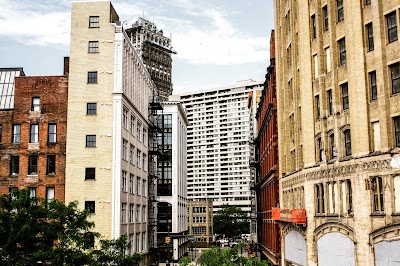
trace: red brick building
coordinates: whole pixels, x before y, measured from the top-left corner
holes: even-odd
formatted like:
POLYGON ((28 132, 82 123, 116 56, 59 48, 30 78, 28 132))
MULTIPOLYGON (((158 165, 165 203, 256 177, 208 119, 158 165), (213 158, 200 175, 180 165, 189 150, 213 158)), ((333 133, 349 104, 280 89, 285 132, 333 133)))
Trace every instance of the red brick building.
POLYGON ((256 147, 258 150, 256 154, 259 164, 256 185, 258 224, 258 239, 261 249, 262 257, 267 258, 276 265, 280 265, 280 225, 272 220, 272 207, 277 207, 279 204, 279 190, 278 167, 278 139, 277 116, 277 105, 275 81, 275 48, 274 31, 272 31, 270 41, 270 65, 267 71, 264 87, 256 115, 258 127, 258 135, 256 141, 256 147))
POLYGON ((32 196, 49 199, 55 198, 63 202, 65 198, 65 174, 67 111, 68 81, 67 76, 34 76, 30 77, 24 76, 23 69, 0 69, 0 194, 8 193, 13 188, 29 188, 32 196))

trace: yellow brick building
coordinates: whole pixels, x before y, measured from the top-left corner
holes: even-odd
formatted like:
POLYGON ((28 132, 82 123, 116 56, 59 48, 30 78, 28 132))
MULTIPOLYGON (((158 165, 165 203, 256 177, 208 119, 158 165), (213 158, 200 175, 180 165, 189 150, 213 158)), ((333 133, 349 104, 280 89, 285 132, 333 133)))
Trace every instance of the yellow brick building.
POLYGON ((292 223, 284 223, 282 229, 282 259, 290 265, 385 265, 398 260, 400 221, 400 169, 392 168, 391 163, 400 151, 400 53, 399 33, 400 0, 383 1, 373 0, 275 0, 275 17, 278 109, 278 122, 281 208, 306 208, 307 225, 302 227, 292 223))

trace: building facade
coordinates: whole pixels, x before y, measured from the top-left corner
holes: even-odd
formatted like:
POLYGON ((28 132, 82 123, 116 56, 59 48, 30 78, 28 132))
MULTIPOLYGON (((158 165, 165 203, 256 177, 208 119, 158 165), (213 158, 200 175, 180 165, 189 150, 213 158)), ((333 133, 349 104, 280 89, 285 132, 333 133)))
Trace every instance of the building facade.
POLYGON ((160 100, 167 101, 173 90, 172 85, 172 54, 176 54, 172 47, 170 38, 164 36, 162 29, 158 30, 155 24, 143 18, 139 18, 136 22, 131 25, 131 27, 125 29, 130 39, 138 54, 142 59, 144 65, 155 83, 159 93, 160 100))
POLYGON ((400 108, 397 104, 400 90, 400 49, 398 34, 400 1, 349 1, 335 0, 321 1, 275 0, 275 20, 279 147, 280 207, 294 210, 290 217, 286 216, 282 225, 282 261, 290 265, 388 265, 397 261, 399 243, 400 178, 398 169, 391 167, 391 161, 399 153, 400 108), (301 225, 295 222, 297 212, 306 209, 307 222, 301 225))
POLYGON ((170 101, 164 103, 163 112, 160 118, 163 122, 163 132, 158 139, 158 144, 163 153, 162 160, 158 160, 157 195, 157 239, 160 261, 176 262, 187 252, 188 244, 188 215, 187 192, 187 173, 186 160, 187 162, 186 148, 187 128, 188 122, 185 111, 179 101, 173 101, 170 96, 170 101))
POLYGON ((254 89, 262 90, 262 82, 250 80, 239 82, 232 86, 180 94, 180 100, 185 107, 189 121, 187 150, 188 184, 188 200, 205 200, 213 201, 213 212, 219 211, 223 205, 230 205, 239 207, 249 214, 251 210, 251 202, 249 158, 250 150, 249 141, 249 111, 247 107, 248 93, 254 89))
MULTIPOLYGON (((72 1, 69 86, 68 113, 66 184, 66 202, 78 200, 80 208, 90 209, 93 214, 91 218, 95 223, 95 230, 101 234, 101 238, 117 238, 125 234, 131 244, 130 253, 139 252, 146 254, 156 246, 154 228, 148 224, 148 215, 154 215, 150 200, 149 188, 153 183, 149 184, 148 176, 149 142, 149 100, 154 98, 155 85, 125 32, 117 14, 110 1, 72 1)), ((148 259, 144 264, 151 264, 148 259)))
POLYGON ((262 258, 266 258, 271 261, 274 265, 280 265, 280 225, 276 222, 272 220, 272 208, 279 207, 279 183, 278 150, 277 102, 276 95, 275 47, 274 31, 272 31, 270 37, 270 64, 268 68, 260 102, 257 109, 257 116, 258 133, 254 141, 257 148, 254 165, 257 170, 256 189, 257 200, 258 234, 258 240, 261 250, 262 258))
POLYGON ((192 238, 191 247, 192 248, 196 246, 193 242, 206 242, 207 244, 215 242, 215 238, 213 232, 213 205, 212 201, 202 201, 189 201, 188 207, 189 219, 189 234, 192 238))
POLYGON ((65 180, 66 140, 67 113, 68 80, 67 76, 36 76, 26 77, 21 67, 11 69, 0 69, 0 194, 8 193, 12 188, 19 189, 29 188, 31 196, 49 200, 56 199, 64 202, 65 180))

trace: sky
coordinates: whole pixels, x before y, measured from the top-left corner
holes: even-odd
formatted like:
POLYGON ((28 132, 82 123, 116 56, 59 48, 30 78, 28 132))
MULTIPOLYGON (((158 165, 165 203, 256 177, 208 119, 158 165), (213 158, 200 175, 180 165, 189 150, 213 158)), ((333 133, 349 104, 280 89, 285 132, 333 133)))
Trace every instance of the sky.
MULTIPOLYGON (((238 81, 251 79, 261 81, 265 79, 266 70, 269 64, 269 37, 274 26, 273 11, 273 0, 157 0, 111 0, 113 5, 121 20, 133 24, 140 16, 155 23, 158 29, 162 29, 165 36, 171 36, 173 49, 178 53, 173 55, 172 72, 173 94, 232 85, 238 81)), ((29 76, 42 75, 62 75, 63 69, 63 58, 69 55, 70 23, 71 0, 0 0, 0 68, 11 67, 23 67, 25 74, 29 76)))

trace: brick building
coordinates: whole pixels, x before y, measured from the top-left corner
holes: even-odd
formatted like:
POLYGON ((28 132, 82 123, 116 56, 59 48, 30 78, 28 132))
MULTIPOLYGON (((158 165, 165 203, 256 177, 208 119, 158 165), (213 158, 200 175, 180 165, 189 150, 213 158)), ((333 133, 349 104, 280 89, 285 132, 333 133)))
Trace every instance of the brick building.
POLYGON ((282 226, 282 261, 287 265, 391 265, 398 262, 400 219, 400 182, 399 169, 391 167, 392 159, 396 160, 400 145, 400 49, 398 34, 400 0, 384 1, 369 0, 357 1, 329 0, 275 0, 275 22, 279 149, 280 205, 282 209, 306 209, 307 222, 301 226, 294 222, 296 213, 283 212, 279 219, 285 221, 282 226))
POLYGON ((267 258, 276 265, 280 265, 280 225, 272 220, 272 208, 279 206, 278 151, 277 107, 275 76, 275 43, 274 32, 272 30, 270 40, 270 65, 267 70, 266 78, 259 105, 258 105, 256 117, 257 118, 258 132, 255 142, 258 150, 256 153, 257 170, 258 170, 256 185, 258 223, 258 241, 260 245, 262 257, 267 258))
POLYGON ((65 198, 65 175, 67 111, 68 81, 67 76, 38 76, 26 77, 21 67, 12 69, 0 69, 0 149, 0 194, 7 193, 13 188, 29 188, 32 196, 48 199, 55 198, 63 202, 65 198))

